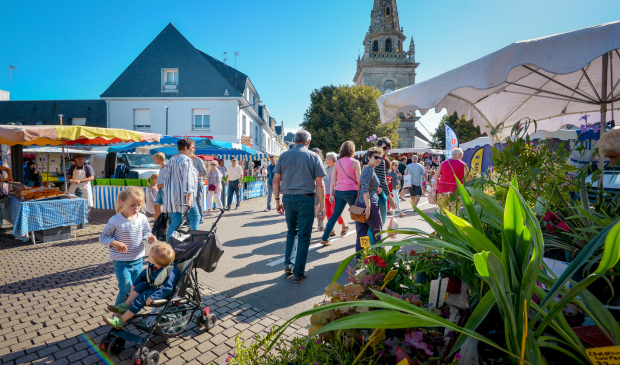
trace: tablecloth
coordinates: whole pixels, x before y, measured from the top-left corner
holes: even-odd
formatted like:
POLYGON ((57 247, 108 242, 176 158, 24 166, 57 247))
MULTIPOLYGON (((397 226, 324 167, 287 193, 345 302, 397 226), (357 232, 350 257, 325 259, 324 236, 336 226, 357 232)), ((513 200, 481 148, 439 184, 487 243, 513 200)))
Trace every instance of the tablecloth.
POLYGON ((245 192, 245 198, 248 199, 254 198, 261 197, 266 195, 266 182, 264 181, 253 181, 247 183, 247 189, 245 192))
POLYGON ((88 224, 88 212, 87 201, 81 198, 69 199, 59 199, 39 201, 23 202, 12 196, 8 196, 5 201, 5 207, 4 218, 13 225, 13 229, 12 234, 17 238, 25 242, 28 238, 27 234, 30 232, 48 229, 58 227, 77 225, 83 222, 88 224))
MULTIPOLYGON (((128 186, 118 186, 100 185, 92 186, 93 195, 93 199, 94 209, 105 209, 116 210, 116 199, 119 193, 124 190, 128 188, 128 186)), ((147 187, 137 187, 142 189, 145 195, 145 200, 144 204, 146 205, 147 187)))

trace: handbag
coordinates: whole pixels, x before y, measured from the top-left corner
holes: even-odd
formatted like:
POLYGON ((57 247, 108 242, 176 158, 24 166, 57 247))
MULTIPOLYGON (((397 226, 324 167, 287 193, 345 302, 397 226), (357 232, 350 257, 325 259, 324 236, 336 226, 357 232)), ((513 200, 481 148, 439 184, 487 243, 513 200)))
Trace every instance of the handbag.
MULTIPOLYGON (((357 205, 359 200, 359 195, 361 188, 360 190, 359 188, 358 193, 356 200, 356 205, 349 207, 349 210, 351 217, 352 220, 362 223, 366 223, 366 219, 364 215, 366 209, 357 205)), ((374 179, 374 172, 373 170, 373 175, 371 181, 369 189, 369 192, 372 188, 372 186, 374 179)))
POLYGON ((209 184, 208 189, 208 191, 215 191, 217 190, 217 186, 212 184, 209 184))
POLYGON ((159 241, 166 242, 166 239, 169 221, 169 217, 168 213, 161 213, 158 217, 154 224, 151 232, 159 241))

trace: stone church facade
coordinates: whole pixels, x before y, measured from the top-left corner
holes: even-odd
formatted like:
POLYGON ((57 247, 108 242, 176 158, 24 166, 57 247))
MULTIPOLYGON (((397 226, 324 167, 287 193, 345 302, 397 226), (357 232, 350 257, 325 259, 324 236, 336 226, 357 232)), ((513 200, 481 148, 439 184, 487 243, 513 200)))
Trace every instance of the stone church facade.
MULTIPOLYGON (((389 92, 415 84, 415 71, 419 64, 415 62, 415 45, 412 37, 406 52, 404 48, 406 37, 399 23, 399 17, 396 0, 375 0, 371 14, 371 22, 363 43, 364 47, 364 54, 357 61, 357 70, 353 80, 356 85, 363 85, 372 86, 384 93, 389 92)), ((414 136, 422 137, 421 133, 417 132, 415 126, 416 117, 409 119, 402 119, 399 129, 400 147, 413 147, 414 136)))

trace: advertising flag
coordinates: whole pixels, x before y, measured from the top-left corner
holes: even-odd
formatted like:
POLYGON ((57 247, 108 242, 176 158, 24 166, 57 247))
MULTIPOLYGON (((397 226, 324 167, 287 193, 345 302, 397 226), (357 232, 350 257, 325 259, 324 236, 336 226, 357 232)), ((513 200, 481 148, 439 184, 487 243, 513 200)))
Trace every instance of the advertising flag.
POLYGON ((481 147, 473 154, 471 162, 471 170, 472 172, 474 177, 479 177, 481 174, 482 168, 482 164, 484 152, 484 147, 485 146, 481 147))
POLYGON ((446 159, 450 159, 451 157, 451 151, 459 146, 458 138, 454 130, 447 124, 445 124, 445 153, 446 159))

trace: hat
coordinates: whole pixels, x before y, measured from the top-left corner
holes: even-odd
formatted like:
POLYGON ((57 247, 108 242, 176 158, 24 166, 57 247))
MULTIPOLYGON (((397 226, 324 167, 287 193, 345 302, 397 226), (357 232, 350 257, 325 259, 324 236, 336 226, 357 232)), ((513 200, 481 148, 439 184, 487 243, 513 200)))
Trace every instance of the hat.
POLYGON ((78 158, 82 158, 86 157, 82 154, 76 154, 74 158, 76 159, 78 158))
POLYGON ((235 157, 231 157, 231 161, 236 161, 237 159, 235 157))

